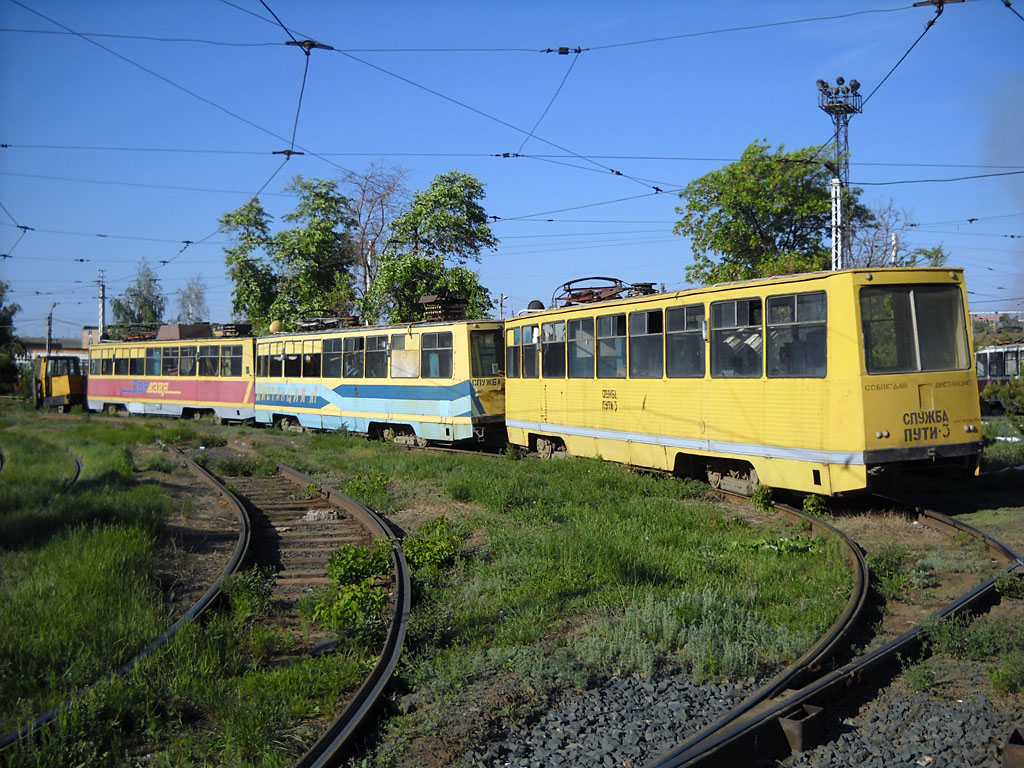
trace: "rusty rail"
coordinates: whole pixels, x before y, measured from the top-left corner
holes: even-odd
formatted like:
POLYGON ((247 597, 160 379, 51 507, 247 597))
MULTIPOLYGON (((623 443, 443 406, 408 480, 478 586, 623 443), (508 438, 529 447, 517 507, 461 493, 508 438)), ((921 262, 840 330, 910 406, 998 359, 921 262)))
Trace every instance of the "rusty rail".
MULTIPOLYGON (((787 691, 778 701, 768 703, 771 697, 754 694, 766 705, 756 710, 745 705, 743 716, 725 718, 683 744, 655 759, 647 768, 691 768, 732 764, 749 764, 759 758, 784 755, 813 746, 819 737, 827 705, 851 687, 888 680, 899 665, 897 660, 919 650, 924 625, 919 625, 893 640, 836 670, 830 672, 796 690, 787 691)), ((925 510, 891 499, 885 500, 913 510, 923 523, 945 531, 966 532, 984 540, 991 553, 1006 564, 999 572, 932 615, 930 619, 935 620, 980 609, 995 598, 996 581, 1001 575, 1024 569, 1024 558, 1009 546, 980 530, 935 511, 925 510)))
MULTIPOLYGON (((648 764, 649 768, 664 768, 685 764, 679 760, 688 760, 690 755, 713 749, 722 733, 730 733, 759 716, 766 704, 784 692, 807 682, 820 672, 858 623, 867 601, 869 589, 868 568, 860 547, 842 531, 823 519, 815 517, 793 507, 777 504, 776 509, 793 521, 810 523, 812 533, 833 535, 843 544, 845 557, 854 576, 854 585, 843 611, 825 634, 805 654, 742 702, 739 706, 689 739, 648 764)), ((746 496, 719 491, 727 495, 747 500, 746 496)))
POLYGON ((366 724, 380 700, 398 664, 407 630, 411 604, 411 586, 408 566, 397 537, 382 517, 372 510, 337 490, 317 483, 311 478, 283 465, 278 465, 278 470, 292 481, 304 487, 310 484, 317 485, 330 501, 351 514, 362 523, 375 539, 386 539, 393 542, 392 561, 395 577, 395 591, 391 623, 378 663, 345 708, 317 741, 296 764, 297 768, 320 768, 336 765, 352 751, 355 738, 366 724))
MULTIPOLYGON (((230 561, 217 579, 197 602, 167 630, 141 652, 114 672, 109 678, 122 676, 172 638, 186 621, 194 619, 208 607, 219 594, 224 579, 239 568, 247 554, 251 536, 251 528, 248 515, 240 502, 209 473, 173 446, 168 446, 170 451, 204 482, 217 490, 235 510, 239 523, 239 536, 230 561)), ((73 696, 48 712, 41 715, 25 726, 0 737, 0 751, 24 738, 55 719, 62 709, 78 700, 73 696)), ((76 458, 79 474, 82 466, 76 458)))

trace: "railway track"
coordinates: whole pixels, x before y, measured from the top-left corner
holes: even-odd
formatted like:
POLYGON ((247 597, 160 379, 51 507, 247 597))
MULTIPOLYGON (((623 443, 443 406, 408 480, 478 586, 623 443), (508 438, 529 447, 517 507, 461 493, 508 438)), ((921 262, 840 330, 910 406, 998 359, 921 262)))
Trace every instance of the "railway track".
MULTIPOLYGON (((211 605, 218 596, 224 579, 239 568, 244 561, 249 546, 250 528, 248 516, 235 498, 207 472, 177 449, 172 446, 169 451, 193 472, 199 480, 217 489, 234 508, 238 520, 239 534, 233 553, 226 567, 204 593, 174 624, 139 653, 113 673, 112 677, 122 676, 174 637, 180 628, 187 622, 196 618, 211 605)), ((70 698, 53 709, 36 717, 31 723, 0 737, 0 751, 26 738, 42 727, 53 721, 64 708, 74 703, 78 699, 70 698)), ((83 468, 79 459, 74 459, 76 467, 74 475, 60 493, 66 493, 77 481, 83 468)))
MULTIPOLYGON (((396 535, 379 515, 350 497, 284 465, 277 465, 277 474, 269 477, 232 477, 230 482, 236 494, 241 497, 252 522, 253 534, 250 562, 255 565, 273 568, 277 574, 271 598, 294 616, 296 603, 311 591, 327 584, 326 572, 331 553, 344 544, 373 545, 382 541, 396 541, 396 535)), ((350 751, 355 738, 373 714, 397 665, 406 633, 411 601, 409 571, 400 547, 393 547, 391 583, 392 608, 388 631, 378 661, 371 672, 338 715, 297 764, 297 768, 316 768, 335 764, 350 751)), ((333 645, 330 635, 312 632, 305 644, 304 651, 322 651, 333 645)))
MULTIPOLYGON (((794 675, 785 672, 779 677, 789 677, 782 687, 775 681, 761 689, 730 714, 648 764, 648 768, 674 768, 739 764, 771 764, 793 753, 810 749, 823 740, 829 718, 853 701, 869 701, 876 691, 901 670, 901 660, 914 657, 920 650, 924 625, 919 624, 895 638, 836 669, 826 670, 819 667, 814 677, 794 675)), ((968 525, 935 511, 917 508, 897 500, 885 499, 887 505, 895 504, 921 524, 950 535, 965 534, 983 541, 990 554, 1001 566, 998 572, 933 614, 935 619, 982 611, 997 599, 996 580, 998 575, 1024 571, 1022 555, 996 539, 968 525)), ((1015 750, 1014 738, 1020 739, 1020 730, 1008 735, 1007 750, 1015 750)), ((779 507, 790 515, 795 509, 779 507)))
MULTIPOLYGON (((224 578, 249 564, 273 567, 278 573, 272 597, 280 604, 292 606, 312 589, 326 584, 326 568, 331 552, 344 543, 368 544, 396 538, 387 525, 376 513, 347 496, 281 464, 270 478, 231 478, 233 491, 175 447, 168 447, 174 457, 188 467, 200 481, 214 488, 235 507, 240 535, 229 563, 202 596, 162 635, 113 674, 122 676, 172 638, 184 623, 196 618, 218 598, 224 578)), ((393 600, 390 625, 377 664, 335 719, 296 765, 300 768, 313 768, 337 764, 373 713, 397 665, 406 631, 411 597, 408 569, 399 546, 393 547, 391 585, 393 600)), ((76 702, 74 697, 15 731, 0 737, 0 750, 21 742, 56 718, 62 709, 76 702)), ((301 651, 326 651, 333 642, 323 633, 313 635, 301 651)))

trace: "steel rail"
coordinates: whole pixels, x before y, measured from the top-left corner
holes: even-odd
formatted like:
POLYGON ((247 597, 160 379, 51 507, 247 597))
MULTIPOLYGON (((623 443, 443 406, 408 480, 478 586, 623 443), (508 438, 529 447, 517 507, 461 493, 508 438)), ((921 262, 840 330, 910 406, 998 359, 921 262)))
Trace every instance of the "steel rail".
MULTIPOLYGON (((703 738, 690 740, 648 764, 648 768, 691 768, 749 762, 768 755, 784 755, 792 750, 784 729, 789 728, 796 742, 808 747, 804 742, 813 740, 814 719, 820 716, 828 702, 839 697, 849 688, 882 678, 886 668, 895 668, 897 659, 918 651, 925 624, 921 624, 880 647, 796 690, 745 718, 737 718, 717 731, 707 729, 703 738)), ((928 524, 951 531, 963 531, 984 540, 990 551, 1007 564, 1000 571, 928 617, 932 621, 979 609, 996 596, 996 580, 1003 575, 1024 569, 1022 556, 1006 544, 974 527, 934 511, 921 509, 897 500, 885 499, 909 507, 928 524)))
POLYGON ((390 626, 379 661, 345 708, 296 764, 296 768, 320 768, 337 765, 353 748, 354 740, 369 719, 380 700, 398 664, 407 631, 411 605, 411 585, 408 567, 398 538, 383 518, 371 509, 333 488, 321 485, 308 476, 279 463, 278 470, 292 481, 304 487, 315 484, 332 503, 342 508, 362 523, 374 539, 393 543, 392 560, 395 593, 390 626))
MULTIPOLYGON (((219 594, 224 579, 240 567, 247 555, 251 537, 251 525, 248 514, 238 499, 209 473, 174 446, 168 446, 169 450, 203 481, 218 491, 235 510, 239 525, 239 535, 230 561, 215 581, 197 602, 167 630, 133 658, 115 671, 106 679, 112 679, 124 675, 173 637, 184 623, 195 618, 207 608, 219 594)), ((61 710, 77 701, 76 697, 71 697, 48 712, 41 715, 28 724, 0 738, 0 750, 7 748, 55 719, 61 710)))
MULTIPOLYGON (((677 756, 699 751, 732 724, 755 717, 759 707, 789 689, 796 688, 818 673, 834 654, 853 628, 857 626, 866 604, 869 591, 868 567, 861 548, 845 533, 827 521, 786 505, 776 504, 776 509, 794 521, 809 522, 813 533, 817 534, 823 531, 836 538, 843 544, 845 557, 854 577, 854 586, 843 610, 826 632, 807 652, 743 701, 738 706, 685 741, 647 764, 649 768, 667 768, 676 764, 677 756)), ((724 491, 719 493, 749 501, 749 497, 724 491)))
POLYGON ((67 482, 57 495, 62 495, 66 493, 77 483, 81 476, 82 468, 81 462, 78 458, 74 458, 73 460, 75 464, 75 471, 72 477, 67 482))

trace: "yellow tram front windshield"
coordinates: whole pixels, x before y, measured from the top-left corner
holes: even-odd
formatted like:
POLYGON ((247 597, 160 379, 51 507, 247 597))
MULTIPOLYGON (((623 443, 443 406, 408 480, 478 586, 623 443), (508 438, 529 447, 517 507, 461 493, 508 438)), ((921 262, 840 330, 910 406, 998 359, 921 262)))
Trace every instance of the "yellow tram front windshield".
POLYGON ((958 285, 887 285, 861 286, 860 302, 864 340, 865 367, 868 374, 890 374, 969 369, 971 362, 961 291, 958 285))

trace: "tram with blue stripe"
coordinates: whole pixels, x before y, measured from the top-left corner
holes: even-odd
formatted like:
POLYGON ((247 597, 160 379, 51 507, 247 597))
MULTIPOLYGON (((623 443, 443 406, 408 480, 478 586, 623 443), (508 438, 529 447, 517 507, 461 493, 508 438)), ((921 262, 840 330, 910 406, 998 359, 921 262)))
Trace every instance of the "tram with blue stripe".
POLYGON ((272 335, 257 340, 255 390, 255 421, 288 429, 343 430, 410 444, 480 442, 504 442, 504 410, 502 324, 498 321, 459 320, 372 327, 361 327, 272 335))

